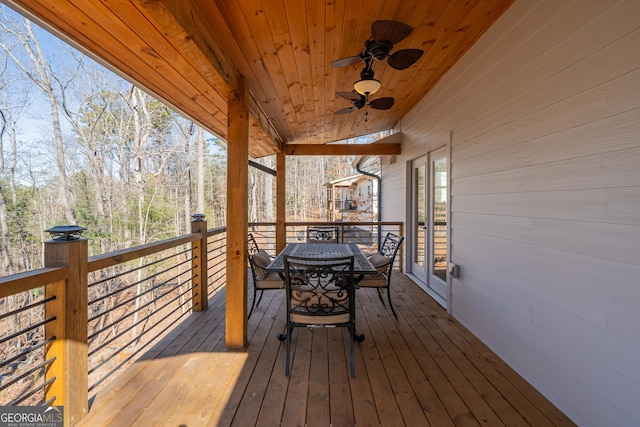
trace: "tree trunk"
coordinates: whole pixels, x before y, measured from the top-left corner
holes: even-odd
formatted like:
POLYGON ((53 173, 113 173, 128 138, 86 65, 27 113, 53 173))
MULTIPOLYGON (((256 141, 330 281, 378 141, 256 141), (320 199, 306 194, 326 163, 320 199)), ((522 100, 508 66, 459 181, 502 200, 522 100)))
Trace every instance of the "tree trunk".
POLYGON ((198 127, 197 138, 197 184, 196 188, 197 198, 197 213, 201 213, 204 214, 205 210, 205 178, 204 157, 205 153, 204 146, 204 136, 202 128, 198 127))

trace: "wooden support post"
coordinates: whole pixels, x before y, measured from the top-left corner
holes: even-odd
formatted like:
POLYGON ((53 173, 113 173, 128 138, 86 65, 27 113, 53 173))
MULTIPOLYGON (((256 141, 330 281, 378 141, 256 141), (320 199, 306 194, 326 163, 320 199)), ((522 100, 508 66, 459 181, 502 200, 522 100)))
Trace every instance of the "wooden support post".
POLYGON ((227 248, 226 322, 226 344, 227 348, 240 349, 247 346, 247 276, 248 210, 248 89, 243 78, 239 78, 237 87, 230 92, 228 101, 227 184, 227 248))
POLYGON ((286 220, 286 199, 285 195, 286 181, 286 156, 284 152, 281 152, 276 154, 276 254, 283 250, 286 244, 286 228, 285 224, 286 220))
POLYGON ((208 291, 207 240, 207 222, 204 218, 204 215, 194 215, 191 224, 191 232, 201 234, 200 239, 192 242, 192 311, 205 311, 208 307, 208 291))
POLYGON ((56 338, 46 349, 46 359, 55 357, 55 361, 50 366, 45 375, 47 381, 55 377, 55 380, 46 392, 46 400, 56 397, 53 406, 64 405, 64 425, 72 426, 88 413, 88 292, 87 284, 88 267, 88 246, 86 238, 77 240, 54 240, 46 242, 44 248, 44 267, 69 267, 69 274, 67 279, 45 286, 45 298, 55 296, 54 300, 45 304, 45 318, 56 317, 55 321, 45 324, 45 339, 56 338))

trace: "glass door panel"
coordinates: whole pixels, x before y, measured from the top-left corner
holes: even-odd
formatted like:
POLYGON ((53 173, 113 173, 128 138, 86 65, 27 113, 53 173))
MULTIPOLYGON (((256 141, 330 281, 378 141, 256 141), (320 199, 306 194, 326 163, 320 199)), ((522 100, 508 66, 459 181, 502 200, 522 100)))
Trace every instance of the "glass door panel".
POLYGON ((413 162, 413 177, 412 181, 413 207, 413 224, 411 233, 412 237, 412 273, 419 279, 426 284, 427 280, 427 258, 426 256, 428 248, 427 234, 427 215, 428 187, 427 177, 429 176, 427 171, 428 163, 428 159, 426 156, 413 162))
POLYGON ((434 291, 440 297, 446 301, 447 297, 447 288, 446 277, 448 261, 447 244, 448 236, 447 219, 448 205, 447 207, 448 195, 448 159, 444 150, 439 150, 431 154, 431 186, 430 191, 429 234, 431 238, 429 242, 429 273, 428 287, 434 291))

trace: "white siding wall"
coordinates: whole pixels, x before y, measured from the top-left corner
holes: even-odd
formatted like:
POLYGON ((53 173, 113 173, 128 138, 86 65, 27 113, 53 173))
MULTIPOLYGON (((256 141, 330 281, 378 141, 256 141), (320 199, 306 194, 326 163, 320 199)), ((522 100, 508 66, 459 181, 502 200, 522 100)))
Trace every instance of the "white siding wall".
POLYGON ((452 130, 452 261, 461 265, 461 278, 453 280, 452 313, 575 421, 588 426, 640 426, 640 0, 517 1, 498 22, 399 125, 403 133, 403 155, 383 168, 383 220, 403 220, 407 162, 448 141, 452 130))

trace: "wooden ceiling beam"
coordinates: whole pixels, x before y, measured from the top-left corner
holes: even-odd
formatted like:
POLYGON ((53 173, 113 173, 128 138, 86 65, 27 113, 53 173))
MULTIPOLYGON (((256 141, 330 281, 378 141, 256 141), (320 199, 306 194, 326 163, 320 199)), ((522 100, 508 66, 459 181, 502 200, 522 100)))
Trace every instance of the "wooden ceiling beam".
POLYGON ((180 50, 184 52, 191 62, 193 67, 199 71, 207 80, 212 87, 226 99, 228 100, 230 89, 238 87, 239 75, 235 67, 224 52, 218 47, 220 43, 211 34, 207 32, 202 22, 202 18, 199 13, 195 13, 189 2, 182 0, 164 0, 158 1, 138 0, 139 8, 145 13, 156 21, 164 31, 165 36, 180 50))
POLYGON ((358 156, 373 155, 397 155, 401 154, 401 144, 397 143, 387 143, 383 144, 332 144, 328 145, 322 144, 286 144, 285 149, 286 155, 294 156, 307 155, 315 156, 322 155, 354 155, 358 156))
MULTIPOLYGON (((225 52, 220 48, 221 44, 210 29, 208 23, 203 21, 203 14, 188 2, 183 0, 163 0, 159 1, 139 0, 142 7, 165 29, 165 33, 191 60, 194 67, 210 82, 217 92, 228 98, 230 90, 237 87, 240 76, 236 67, 225 52)), ((249 124, 252 135, 257 147, 251 154, 272 154, 282 149, 282 141, 254 99, 250 96, 249 103, 249 110, 254 119, 249 124)))

